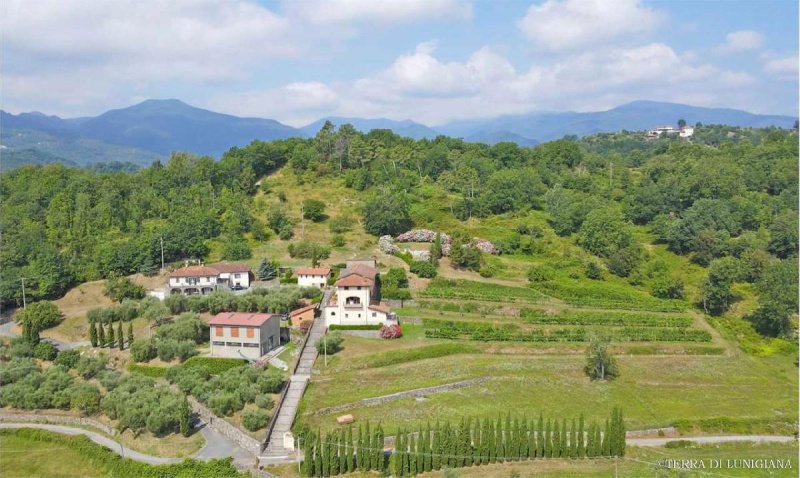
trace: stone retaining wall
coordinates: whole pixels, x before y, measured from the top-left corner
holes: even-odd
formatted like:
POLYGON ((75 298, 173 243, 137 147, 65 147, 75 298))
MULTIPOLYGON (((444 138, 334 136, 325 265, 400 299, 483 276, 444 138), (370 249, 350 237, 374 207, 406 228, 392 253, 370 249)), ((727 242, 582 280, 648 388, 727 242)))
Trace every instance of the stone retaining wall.
POLYGON ((90 418, 64 415, 59 415, 35 412, 21 411, 13 410, 15 411, 2 410, 0 413, 0 421, 12 422, 35 423, 41 423, 65 425, 73 425, 93 427, 111 436, 116 435, 116 430, 109 426, 96 420, 90 418))
POLYGON ((490 377, 479 377, 479 378, 458 382, 436 386, 417 389, 376 397, 364 399, 357 402, 319 409, 313 414, 316 416, 343 411, 361 406, 373 406, 405 398, 420 397, 431 394, 444 392, 472 386, 484 383, 490 380, 490 377))
POLYGON ((190 396, 188 400, 192 409, 209 427, 218 432, 242 448, 256 456, 260 453, 261 447, 259 442, 223 419, 215 415, 206 407, 190 396))

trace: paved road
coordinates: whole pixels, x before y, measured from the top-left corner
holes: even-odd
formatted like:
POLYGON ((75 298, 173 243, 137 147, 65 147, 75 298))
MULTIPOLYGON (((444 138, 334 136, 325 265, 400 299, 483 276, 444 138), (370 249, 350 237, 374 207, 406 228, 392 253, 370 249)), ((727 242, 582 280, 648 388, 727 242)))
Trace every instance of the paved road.
POLYGON ((629 446, 635 446, 652 447, 663 446, 668 442, 680 440, 686 440, 702 444, 747 441, 760 443, 775 442, 786 443, 797 439, 793 436, 750 435, 729 435, 725 436, 702 436, 698 437, 650 438, 627 438, 625 443, 629 446))
MULTIPOLYGON (((65 342, 47 337, 42 337, 42 341, 47 341, 55 345, 58 350, 67 350, 91 345, 90 341, 69 342, 65 342)), ((16 324, 13 320, 0 325, 0 336, 7 337, 16 337, 20 334, 15 333, 12 329, 16 324)))

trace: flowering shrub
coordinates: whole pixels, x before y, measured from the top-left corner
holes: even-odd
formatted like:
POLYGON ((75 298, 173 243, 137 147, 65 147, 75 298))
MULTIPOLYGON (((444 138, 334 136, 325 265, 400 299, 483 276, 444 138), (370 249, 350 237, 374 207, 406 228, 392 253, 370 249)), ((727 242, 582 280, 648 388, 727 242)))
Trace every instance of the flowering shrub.
POLYGON ((388 235, 384 235, 379 238, 378 242, 379 250, 386 254, 392 255, 400 252, 400 249, 395 245, 393 236, 388 235))
MULTIPOLYGON (((420 242, 433 243, 438 232, 425 229, 414 229, 401 234, 396 237, 397 242, 420 242)), ((452 240, 449 235, 441 232, 440 236, 442 244, 449 244, 452 240)))
POLYGON ((484 253, 493 254, 495 255, 498 254, 498 250, 496 246, 490 241, 478 238, 473 238, 473 239, 470 245, 484 253))
POLYGON ((383 325, 380 330, 379 334, 380 334, 381 338, 388 339, 394 339, 402 337, 402 332, 400 326, 396 324, 390 325, 383 325))
POLYGON ((305 335, 312 326, 313 324, 313 320, 305 320, 301 321, 298 327, 302 334, 305 335))

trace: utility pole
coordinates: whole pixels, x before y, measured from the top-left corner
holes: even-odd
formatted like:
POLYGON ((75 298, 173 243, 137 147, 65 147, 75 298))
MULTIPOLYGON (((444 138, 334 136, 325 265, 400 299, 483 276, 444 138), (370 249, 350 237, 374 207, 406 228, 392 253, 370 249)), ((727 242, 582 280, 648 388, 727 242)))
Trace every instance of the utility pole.
POLYGON ((160 237, 161 255, 161 268, 163 271, 164 267, 164 255, 163 240, 163 236, 160 237))
POLYGON ((326 333, 323 337, 324 343, 324 359, 325 367, 327 367, 327 335, 326 333))
POLYGON ((300 443, 301 439, 301 436, 298 436, 298 444, 296 456, 297 456, 298 476, 302 476, 301 467, 301 458, 300 453, 301 455, 301 447, 300 443))

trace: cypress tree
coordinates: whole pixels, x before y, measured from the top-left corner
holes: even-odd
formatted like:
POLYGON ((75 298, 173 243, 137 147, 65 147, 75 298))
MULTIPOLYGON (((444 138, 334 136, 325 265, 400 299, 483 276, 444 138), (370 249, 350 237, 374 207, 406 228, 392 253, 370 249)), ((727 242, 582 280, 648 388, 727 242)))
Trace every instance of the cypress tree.
POLYGON ((579 417, 578 425, 577 440, 577 456, 580 458, 584 458, 586 455, 586 450, 584 444, 584 416, 582 413, 579 417))
POLYGON ((425 461, 424 471, 427 472, 432 471, 432 444, 431 429, 429 421, 426 426, 425 439, 425 461))
POLYGON ((625 428, 623 413, 621 408, 618 408, 617 415, 617 432, 618 436, 617 443, 617 456, 624 456, 626 449, 626 426, 625 428))
POLYGON ((353 445, 352 426, 349 426, 346 433, 345 448, 345 470, 349 473, 354 471, 353 464, 353 445))
POLYGON ((506 417, 504 429, 503 440, 503 451, 504 461, 510 461, 512 457, 511 448, 512 443, 511 437, 512 431, 512 427, 510 415, 510 412, 508 412, 506 417))
POLYGON ((488 464, 489 462, 490 448, 489 450, 490 442, 490 437, 491 423, 488 419, 484 418, 483 423, 483 428, 481 440, 482 444, 482 464, 488 464))
POLYGON ((314 472, 314 476, 319 477, 323 476, 322 448, 321 432, 318 429, 318 433, 316 437, 315 444, 314 472))
POLYGON ((133 323, 129 321, 127 331, 127 342, 129 348, 134 341, 133 327, 133 323))
POLYGON ((411 454, 409 462, 409 475, 413 477, 417 475, 417 454, 416 441, 412 433, 410 439, 410 452, 411 454))
POLYGON ((486 439, 487 443, 487 458, 488 463, 496 463, 496 433, 493 422, 491 420, 487 420, 488 424, 487 429, 487 435, 486 439))
POLYGON ((541 412, 538 421, 536 435, 537 447, 537 451, 536 456, 539 458, 543 458, 545 449, 543 431, 544 433, 544 424, 541 412))
POLYGON ((98 334, 95 321, 91 321, 90 324, 90 328, 89 332, 90 336, 90 340, 92 347, 97 347, 98 343, 98 334))
POLYGON ((561 442, 560 437, 561 435, 558 421, 556 418, 553 422, 553 427, 551 433, 551 437, 552 457, 556 458, 560 457, 561 453, 561 442))
POLYGON ((109 348, 114 348, 116 345, 115 331, 114 330, 113 322, 109 322, 108 333, 108 337, 107 344, 109 348))
POLYGON ((528 450, 527 458, 531 459, 535 458, 536 454, 535 428, 535 420, 530 420, 528 427, 528 438, 527 436, 528 444, 527 448, 528 450))
POLYGON ((322 444, 322 476, 330 476, 330 464, 331 446, 329 441, 329 437, 326 435, 323 442, 321 437, 322 444))
POLYGON ((346 431, 341 431, 339 435, 339 445, 338 449, 339 459, 339 473, 342 474, 347 473, 347 454, 348 450, 347 439, 346 431))
POLYGON ((602 456, 602 440, 601 427, 599 423, 594 423, 595 427, 594 450, 594 456, 602 456))
POLYGON ((363 456, 363 451, 364 447, 363 440, 363 427, 361 423, 359 423, 357 440, 355 453, 356 457, 356 469, 363 470, 364 461, 363 456))
POLYGON ((335 432, 329 435, 325 438, 330 444, 330 453, 328 458, 329 464, 329 472, 331 476, 339 475, 339 451, 338 449, 340 440, 337 433, 335 432))
POLYGON ((498 417, 495 428, 495 454, 497 461, 502 462, 504 457, 503 440, 503 431, 502 420, 498 417))
POLYGON ((309 445, 309 439, 304 444, 304 458, 302 468, 302 475, 309 477, 313 475, 314 465, 313 449, 313 445, 309 445))
POLYGON ((560 447, 561 457, 566 457, 570 456, 569 451, 567 428, 566 423, 566 419, 562 418, 561 428, 560 443, 560 447))
POLYGON ((102 348, 106 346, 106 340, 105 331, 102 323, 98 321, 98 346, 102 348))
POLYGON ((370 471, 371 467, 370 450, 369 451, 371 441, 370 424, 368 420, 365 425, 363 440, 363 450, 362 454, 363 466, 362 470, 370 471))
POLYGON ((409 476, 411 467, 410 462, 410 452, 411 454, 409 439, 410 441, 410 435, 408 432, 404 432, 403 444, 402 453, 403 472, 405 476, 409 476))
POLYGON ((577 437, 576 422, 574 417, 571 422, 570 432, 569 447, 569 456, 572 458, 577 458, 577 437))
POLYGON ((375 455, 377 460, 376 469, 380 471, 384 470, 385 463, 384 444, 385 433, 381 425, 379 423, 378 427, 377 438, 377 447, 375 455))
POLYGON ((529 458, 529 437, 528 422, 527 418, 523 418, 521 423, 520 434, 519 441, 520 439, 520 449, 519 453, 520 459, 525 460, 529 458))
POLYGON ((120 321, 118 325, 117 333, 117 337, 118 345, 119 350, 123 350, 125 342, 123 332, 122 325, 122 321, 120 321))
POLYGON ((432 449, 433 453, 432 460, 432 470, 439 470, 441 467, 441 454, 442 450, 441 445, 441 435, 439 425, 438 420, 434 428, 433 443, 432 449))
POLYGON ((479 466, 483 463, 483 454, 482 431, 482 427, 483 425, 480 419, 476 419, 472 435, 474 454, 473 464, 479 466))
POLYGON ((606 419, 602 441, 602 453, 601 451, 602 456, 610 456, 611 454, 610 446, 611 442, 611 437, 609 420, 606 419))
POLYGON ((546 458, 552 458, 552 449, 551 432, 550 434, 551 428, 551 419, 548 418, 545 426, 543 439, 544 445, 543 456, 546 458))

